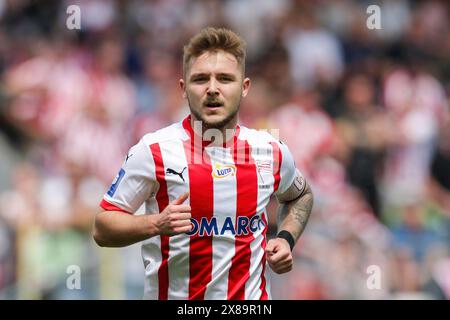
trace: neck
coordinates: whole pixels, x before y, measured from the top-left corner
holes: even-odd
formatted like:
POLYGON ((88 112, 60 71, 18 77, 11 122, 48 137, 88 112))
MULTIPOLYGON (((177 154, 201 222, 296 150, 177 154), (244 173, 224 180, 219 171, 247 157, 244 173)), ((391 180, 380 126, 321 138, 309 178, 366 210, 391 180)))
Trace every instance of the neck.
POLYGON ((234 134, 235 134, 238 121, 237 114, 228 122, 224 125, 220 127, 210 127, 206 125, 206 124, 202 122, 201 130, 199 125, 194 122, 202 120, 196 118, 195 115, 191 114, 190 124, 196 134, 202 137, 206 141, 214 141, 213 144, 215 145, 219 145, 224 142, 226 142, 233 138, 234 134), (220 131, 222 140, 216 138, 220 131))

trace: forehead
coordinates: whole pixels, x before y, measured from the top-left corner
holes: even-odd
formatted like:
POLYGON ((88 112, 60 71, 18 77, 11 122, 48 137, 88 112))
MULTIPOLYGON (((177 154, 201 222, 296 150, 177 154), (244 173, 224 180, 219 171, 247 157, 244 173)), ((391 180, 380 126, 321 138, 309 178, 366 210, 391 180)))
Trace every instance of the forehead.
POLYGON ((188 74, 201 73, 230 73, 237 74, 241 72, 241 69, 237 60, 235 56, 227 52, 219 50, 220 51, 208 51, 204 53, 197 57, 193 57, 191 60, 188 72, 188 74))

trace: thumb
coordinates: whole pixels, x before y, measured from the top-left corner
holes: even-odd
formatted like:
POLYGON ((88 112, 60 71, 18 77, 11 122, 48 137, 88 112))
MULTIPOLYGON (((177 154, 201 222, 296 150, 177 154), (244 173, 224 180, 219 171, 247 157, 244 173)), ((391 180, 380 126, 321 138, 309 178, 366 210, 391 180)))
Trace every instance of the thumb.
POLYGON ((266 246, 265 251, 265 252, 270 255, 274 253, 276 249, 275 242, 271 240, 269 241, 268 242, 266 246))
POLYGON ((178 205, 182 204, 189 196, 189 191, 183 194, 179 197, 177 199, 173 200, 171 204, 178 205))

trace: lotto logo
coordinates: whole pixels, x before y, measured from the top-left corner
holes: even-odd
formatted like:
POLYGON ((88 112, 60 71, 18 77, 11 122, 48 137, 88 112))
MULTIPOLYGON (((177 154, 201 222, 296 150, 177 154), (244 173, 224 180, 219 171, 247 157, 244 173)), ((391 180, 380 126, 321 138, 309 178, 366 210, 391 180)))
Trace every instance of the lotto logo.
POLYGON ((266 226, 260 215, 257 214, 250 218, 245 216, 239 216, 234 224, 235 218, 230 216, 226 217, 222 225, 219 225, 218 222, 217 217, 212 217, 208 220, 206 217, 202 217, 199 222, 193 218, 190 219, 193 227, 191 231, 185 234, 190 236, 197 234, 200 236, 223 235, 227 232, 229 232, 233 235, 248 235, 250 232, 253 233, 264 228, 266 226))
POLYGON ((236 173, 236 166, 234 165, 223 165, 219 163, 216 163, 213 169, 212 174, 213 178, 218 178, 218 179, 227 177, 228 176, 234 176, 236 173))

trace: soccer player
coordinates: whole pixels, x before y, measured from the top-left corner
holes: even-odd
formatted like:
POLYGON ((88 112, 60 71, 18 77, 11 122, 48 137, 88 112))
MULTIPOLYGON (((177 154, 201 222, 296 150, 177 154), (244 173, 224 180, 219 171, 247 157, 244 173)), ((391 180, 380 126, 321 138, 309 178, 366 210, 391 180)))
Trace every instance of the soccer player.
POLYGON ((238 113, 241 99, 248 95, 251 80, 245 76, 245 42, 231 30, 220 28, 206 28, 192 38, 184 48, 183 77, 179 81, 183 97, 187 99, 191 114, 180 122, 146 135, 131 148, 117 176, 101 202, 102 211, 95 217, 94 238, 99 246, 120 247, 142 241, 142 253, 146 276, 144 299, 271 299, 267 263, 273 271, 280 274, 290 271, 293 266, 292 248, 304 230, 313 205, 313 197, 310 187, 296 167, 288 147, 267 132, 254 130, 238 125, 238 113), (278 236, 266 243, 266 234, 268 227, 266 207, 273 194, 280 203, 278 215, 278 236), (142 204, 145 204, 145 215, 133 215, 142 204))

